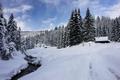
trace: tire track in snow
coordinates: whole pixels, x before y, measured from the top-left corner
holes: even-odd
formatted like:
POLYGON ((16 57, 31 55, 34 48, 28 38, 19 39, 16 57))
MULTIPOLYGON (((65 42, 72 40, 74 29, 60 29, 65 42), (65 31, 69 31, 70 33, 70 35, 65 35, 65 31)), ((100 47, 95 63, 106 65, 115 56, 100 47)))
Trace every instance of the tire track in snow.
POLYGON ((117 80, 120 80, 120 75, 117 74, 113 69, 109 68, 108 70, 115 76, 117 80))
POLYGON ((90 76, 88 80, 96 80, 97 75, 98 76, 96 72, 93 70, 93 66, 92 63, 89 63, 89 74, 90 76))
POLYGON ((106 63, 106 62, 101 55, 95 54, 93 54, 89 56, 89 76, 88 80, 120 80, 120 79, 116 79, 116 78, 108 69, 107 64, 108 64, 110 63, 106 63))

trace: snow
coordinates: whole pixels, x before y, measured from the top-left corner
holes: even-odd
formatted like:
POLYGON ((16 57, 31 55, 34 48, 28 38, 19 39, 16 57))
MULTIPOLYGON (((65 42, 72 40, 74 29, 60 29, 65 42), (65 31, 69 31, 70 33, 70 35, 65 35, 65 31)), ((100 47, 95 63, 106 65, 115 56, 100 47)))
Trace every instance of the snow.
POLYGON ((25 62, 24 57, 19 51, 17 54, 12 57, 14 58, 6 61, 2 60, 0 60, 0 80, 7 80, 12 79, 10 78, 20 72, 20 70, 26 68, 28 65, 26 61, 25 62))
POLYGON ((19 79, 22 80, 59 80, 119 80, 120 78, 120 53, 119 55, 120 50, 119 49, 120 43, 101 44, 96 44, 91 42, 92 43, 87 43, 81 44, 77 46, 65 48, 63 49, 57 49, 53 47, 45 48, 39 48, 33 49, 28 51, 31 55, 36 56, 42 59, 42 66, 36 71, 25 76, 19 79))
POLYGON ((109 41, 108 38, 109 37, 95 37, 95 41, 109 41))

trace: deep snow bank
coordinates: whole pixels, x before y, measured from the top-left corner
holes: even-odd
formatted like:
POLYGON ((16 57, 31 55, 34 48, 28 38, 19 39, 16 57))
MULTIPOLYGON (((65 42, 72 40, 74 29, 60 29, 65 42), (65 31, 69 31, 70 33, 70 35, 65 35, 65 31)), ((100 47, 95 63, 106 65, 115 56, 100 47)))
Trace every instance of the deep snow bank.
POLYGON ((23 55, 20 53, 17 54, 13 57, 14 58, 7 61, 0 60, 0 80, 8 80, 13 76, 20 72, 20 70, 26 68, 28 65, 26 61, 24 59, 24 55, 23 55))

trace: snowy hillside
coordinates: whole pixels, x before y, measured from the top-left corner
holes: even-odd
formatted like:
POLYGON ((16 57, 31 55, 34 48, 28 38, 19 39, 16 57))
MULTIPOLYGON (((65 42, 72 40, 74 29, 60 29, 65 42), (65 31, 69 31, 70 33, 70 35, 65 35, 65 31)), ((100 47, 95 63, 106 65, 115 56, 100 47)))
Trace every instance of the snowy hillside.
POLYGON ((21 33, 22 37, 30 37, 28 36, 32 37, 39 34, 43 33, 43 31, 22 31, 21 33))
POLYGON ((49 48, 38 48, 30 50, 29 51, 30 54, 34 56, 36 56, 42 59, 42 65, 38 70, 23 77, 19 80, 119 80, 120 78, 120 53, 119 55, 120 51, 119 48, 120 44, 118 43, 102 44, 88 43, 84 43, 86 44, 81 44, 77 46, 72 47, 63 49, 57 49, 53 47, 49 48))

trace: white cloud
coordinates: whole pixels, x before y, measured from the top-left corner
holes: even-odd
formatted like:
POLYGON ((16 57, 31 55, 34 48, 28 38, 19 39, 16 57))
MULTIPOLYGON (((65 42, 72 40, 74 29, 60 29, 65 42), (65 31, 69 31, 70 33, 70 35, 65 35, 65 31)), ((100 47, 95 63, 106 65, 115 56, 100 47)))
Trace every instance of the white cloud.
POLYGON ((21 30, 25 31, 29 31, 32 30, 31 27, 28 26, 26 22, 20 19, 17 18, 15 19, 17 23, 17 26, 21 28, 21 30))
POLYGON ((26 31, 31 31, 32 29, 32 27, 28 25, 27 21, 28 23, 29 21, 29 15, 24 15, 26 14, 23 15, 15 18, 15 19, 17 23, 17 26, 22 28, 21 29, 21 30, 26 31))
POLYGON ((20 20, 22 21, 18 20, 20 21, 16 20, 17 22, 17 26, 21 28, 21 30, 25 31, 29 31, 33 30, 29 27, 27 25, 24 21, 20 20))
POLYGON ((6 13, 25 13, 27 11, 31 10, 33 7, 30 5, 22 5, 17 7, 11 8, 5 8, 4 11, 6 13))
POLYGON ((67 26, 67 22, 62 22, 57 25, 59 26, 64 26, 62 25, 67 26))
POLYGON ((95 15, 96 16, 106 16, 111 18, 115 18, 119 16, 120 16, 120 1, 116 4, 108 6, 103 6, 103 5, 99 3, 99 0, 98 3, 94 5, 91 6, 93 7, 91 7, 93 11, 93 12, 95 15))
POLYGON ((92 12, 95 16, 106 16, 112 18, 114 18, 120 16, 120 1, 118 0, 118 3, 113 5, 105 6, 104 7, 101 3, 100 5, 100 0, 77 0, 75 1, 73 0, 72 5, 73 3, 74 7, 78 7, 79 8, 84 9, 84 12, 88 6, 92 12))
POLYGON ((74 6, 75 7, 81 7, 86 6, 89 2, 91 0, 73 0, 72 3, 74 6))
POLYGON ((119 16, 120 16, 120 1, 119 3, 114 5, 107 9, 106 10, 105 12, 104 12, 106 16, 110 16, 111 18, 115 18, 119 16))
POLYGON ((21 6, 10 8, 5 8, 4 10, 5 14, 5 18, 8 20, 10 12, 11 13, 12 13, 16 14, 15 19, 17 23, 17 25, 19 28, 20 26, 22 30, 32 30, 32 27, 27 25, 29 24, 28 23, 26 23, 30 21, 29 17, 30 16, 25 13, 33 8, 31 5, 21 5, 21 6), (21 15, 17 16, 19 15, 16 15, 20 13, 24 13, 20 16, 21 15))
POLYGON ((58 5, 60 2, 60 0, 39 0, 39 1, 47 4, 58 5))
POLYGON ((54 29, 55 26, 57 26, 53 23, 55 22, 57 18, 55 17, 51 17, 53 18, 48 18, 44 20, 41 21, 42 25, 39 25, 42 27, 37 30, 47 30, 54 29))
POLYGON ((42 21, 43 24, 49 24, 56 20, 56 17, 52 17, 54 18, 49 18, 45 20, 42 21))
POLYGON ((82 8, 90 7, 90 6, 98 4, 99 0, 73 0, 72 3, 73 7, 77 7, 82 8))
MULTIPOLYGON (((15 20, 17 23, 17 27, 18 27, 22 28, 20 29, 24 31, 29 31, 33 30, 31 26, 28 25, 28 24, 31 20, 29 17, 29 15, 24 14, 20 16, 16 16, 18 17, 14 16, 15 18, 15 20)), ((9 16, 10 15, 6 14, 3 16, 8 20, 9 20, 9 16)))

